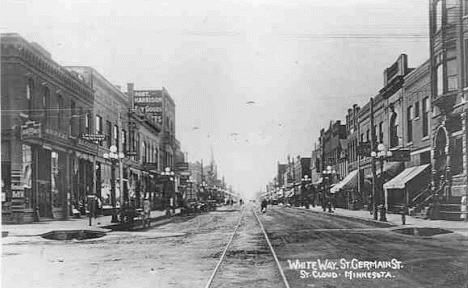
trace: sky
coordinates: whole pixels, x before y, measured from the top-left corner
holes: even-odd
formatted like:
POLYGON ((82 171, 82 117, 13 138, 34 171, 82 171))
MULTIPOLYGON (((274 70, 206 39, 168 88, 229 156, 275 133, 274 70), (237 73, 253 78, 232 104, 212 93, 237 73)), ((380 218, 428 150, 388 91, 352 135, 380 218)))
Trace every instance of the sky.
POLYGON ((409 67, 418 67, 429 57, 428 18, 428 0, 421 0, 273 1, 173 1, 127 0, 120 1, 72 0, 63 1, 1 0, 1 33, 16 32, 29 41, 38 43, 52 54, 52 58, 61 65, 75 65, 92 66, 113 83, 126 89, 126 83, 134 83, 136 90, 166 88, 176 102, 176 134, 189 161, 203 160, 209 164, 212 149, 218 168, 218 174, 225 176, 227 183, 245 195, 254 195, 276 176, 278 162, 286 163, 288 155, 310 157, 321 128, 327 128, 332 120, 341 120, 344 125, 347 109, 356 103, 362 106, 383 87, 383 71, 403 53, 409 55, 409 67))

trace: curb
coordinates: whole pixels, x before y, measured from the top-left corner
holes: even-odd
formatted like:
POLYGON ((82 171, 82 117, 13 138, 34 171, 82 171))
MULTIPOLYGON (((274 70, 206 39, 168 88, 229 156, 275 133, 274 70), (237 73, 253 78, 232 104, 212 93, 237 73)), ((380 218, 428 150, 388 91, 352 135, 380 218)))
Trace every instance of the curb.
POLYGON ((392 223, 393 222, 384 222, 372 219, 365 218, 357 216, 343 215, 334 213, 322 212, 299 207, 290 207, 298 210, 302 210, 309 211, 309 212, 321 215, 329 215, 326 217, 337 217, 341 218, 348 219, 356 220, 360 222, 371 223, 374 225, 378 226, 382 226, 382 228, 387 228, 396 227, 400 226, 400 225, 392 223))

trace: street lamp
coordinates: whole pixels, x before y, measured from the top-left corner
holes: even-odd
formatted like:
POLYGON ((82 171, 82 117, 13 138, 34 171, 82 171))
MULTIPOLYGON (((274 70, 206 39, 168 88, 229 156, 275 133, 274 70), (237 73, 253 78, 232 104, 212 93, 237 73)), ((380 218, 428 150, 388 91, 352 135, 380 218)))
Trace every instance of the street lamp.
MULTIPOLYGON (((104 153, 103 156, 106 160, 110 160, 112 165, 111 170, 111 204, 113 208, 114 212, 112 216, 112 221, 113 223, 117 222, 116 207, 116 181, 115 168, 117 163, 119 163, 119 167, 122 172, 122 165, 121 161, 125 156, 122 152, 118 153, 118 148, 114 145, 113 144, 110 148, 110 153, 104 153)), ((120 190, 121 203, 123 203, 123 184, 122 173, 120 173, 120 190)))
MULTIPOLYGON (((325 204, 327 204, 328 208, 328 212, 332 213, 331 196, 331 186, 333 177, 336 176, 337 172, 330 166, 327 166, 326 170, 323 171, 322 174, 326 184, 326 190, 325 188, 326 197, 324 198, 329 199, 327 203, 322 203, 323 211, 324 209, 325 212, 326 208, 325 204)), ((324 201, 325 199, 321 200, 324 201)))
MULTIPOLYGON (((304 192, 309 190, 307 186, 312 180, 313 179, 310 179, 308 175, 304 175, 304 177, 300 180, 302 181, 302 185, 305 191, 304 192)), ((307 208, 306 206, 307 210, 309 208, 309 204, 308 199, 310 196, 308 192, 303 194, 306 194, 305 198, 307 199, 307 205, 306 203, 307 208)))
MULTIPOLYGON (((171 185, 174 180, 174 176, 176 174, 172 171, 171 171, 170 167, 166 167, 164 171, 161 172, 161 176, 163 176, 167 178, 170 181, 171 185)), ((173 206, 174 202, 173 194, 172 192, 174 191, 171 191, 170 203, 169 203, 171 207, 173 206)), ((166 187, 166 182, 164 182, 164 186, 166 187)), ((166 204, 167 206, 167 202, 166 200, 166 204)), ((173 210, 175 209, 174 207, 173 210)), ((166 192, 166 189, 165 190, 166 192)))
MULTIPOLYGON (((391 156, 392 158, 392 152, 386 148, 384 144, 380 143, 377 148, 378 152, 374 151, 371 152, 371 157, 375 159, 380 161, 380 165, 381 169, 380 177, 381 181, 380 182, 379 189, 381 189, 381 202, 380 221, 384 221, 385 222, 387 221, 386 216, 385 198, 383 186, 383 178, 384 162, 390 158, 391 156)), ((374 202, 374 210, 375 208, 376 203, 374 202)), ((375 197, 374 196, 374 201, 375 201, 375 197)))

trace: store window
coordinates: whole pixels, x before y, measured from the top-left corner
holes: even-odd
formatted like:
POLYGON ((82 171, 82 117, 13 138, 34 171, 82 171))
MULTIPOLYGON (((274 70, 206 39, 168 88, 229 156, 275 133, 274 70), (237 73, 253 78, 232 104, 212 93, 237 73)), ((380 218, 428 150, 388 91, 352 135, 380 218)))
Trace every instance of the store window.
POLYGON ((24 194, 25 208, 29 209, 33 207, 32 182, 32 151, 31 146, 22 144, 22 148, 21 179, 21 183, 24 190, 24 194))
POLYGON ((60 198, 60 183, 59 162, 59 153, 52 151, 51 154, 51 185, 52 203, 53 207, 54 207, 58 208, 62 206, 62 202, 60 198))

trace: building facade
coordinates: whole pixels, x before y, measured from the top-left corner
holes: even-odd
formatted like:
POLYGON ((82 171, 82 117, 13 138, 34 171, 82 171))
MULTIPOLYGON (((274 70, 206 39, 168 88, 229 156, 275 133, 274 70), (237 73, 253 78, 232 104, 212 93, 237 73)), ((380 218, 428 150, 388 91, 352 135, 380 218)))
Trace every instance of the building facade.
POLYGON ((93 193, 93 160, 96 156, 96 144, 80 137, 84 134, 91 132, 94 95, 93 90, 84 81, 55 62, 47 51, 37 44, 29 42, 17 34, 1 34, 2 112, 2 221, 18 223, 37 221, 43 218, 66 219, 71 212, 71 202, 85 201, 86 196, 93 193))
POLYGON ((431 0, 429 6, 430 15, 429 20, 430 52, 431 98, 433 108, 431 132, 433 136, 431 156, 432 160, 432 182, 437 218, 459 220, 466 217, 466 213, 460 213, 466 209, 468 166, 467 162, 467 131, 468 115, 467 111, 468 81, 468 2, 461 0, 431 0))

